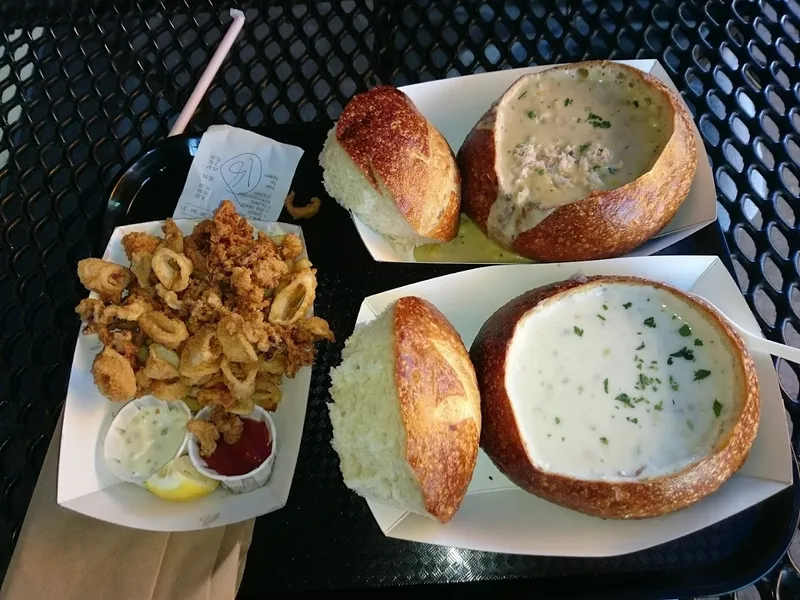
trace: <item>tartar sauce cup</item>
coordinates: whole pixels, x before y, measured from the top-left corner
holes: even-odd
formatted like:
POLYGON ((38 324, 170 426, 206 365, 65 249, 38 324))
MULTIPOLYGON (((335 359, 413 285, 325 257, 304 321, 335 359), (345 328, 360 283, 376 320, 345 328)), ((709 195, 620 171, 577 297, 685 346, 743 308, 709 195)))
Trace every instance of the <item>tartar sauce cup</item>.
MULTIPOLYGON (((255 469, 242 475, 232 476, 222 475, 210 468, 204 459, 200 456, 199 445, 194 435, 189 434, 188 445, 188 453, 193 464, 200 473, 211 479, 217 480, 235 493, 245 493, 264 486, 270 478, 278 448, 275 424, 270 413, 257 405, 249 415, 241 415, 240 418, 257 421, 265 423, 268 429, 272 445, 271 452, 265 461, 255 469)), ((195 419, 208 420, 210 408, 206 407, 196 414, 195 419)), ((221 436, 218 443, 223 443, 221 436)))
POLYGON ((121 480, 142 485, 151 476, 173 459, 185 453, 189 438, 186 423, 191 417, 191 412, 188 406, 182 401, 165 402, 153 396, 145 396, 129 402, 115 415, 111 422, 104 441, 104 456, 105 462, 111 473, 121 480), (182 418, 176 421, 174 427, 182 422, 180 438, 177 431, 173 434, 166 427, 152 431, 152 438, 145 440, 144 454, 151 454, 145 458, 146 468, 138 469, 133 468, 129 447, 131 443, 129 429, 135 417, 142 412, 154 408, 161 408, 167 415, 171 411, 177 411, 182 418), (164 446, 159 448, 158 443, 164 446), (167 434, 162 432, 167 429, 167 434))

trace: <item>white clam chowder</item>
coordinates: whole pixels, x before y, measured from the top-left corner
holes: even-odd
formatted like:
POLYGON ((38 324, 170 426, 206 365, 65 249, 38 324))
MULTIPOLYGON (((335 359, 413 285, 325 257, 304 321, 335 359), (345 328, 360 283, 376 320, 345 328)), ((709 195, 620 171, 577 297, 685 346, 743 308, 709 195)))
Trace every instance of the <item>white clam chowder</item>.
POLYGON ((665 475, 679 470, 709 455, 732 425, 740 409, 733 350, 721 334, 687 303, 660 288, 619 282, 592 286, 547 300, 520 319, 507 353, 505 385, 529 456, 540 469, 584 480, 627 481, 665 475))

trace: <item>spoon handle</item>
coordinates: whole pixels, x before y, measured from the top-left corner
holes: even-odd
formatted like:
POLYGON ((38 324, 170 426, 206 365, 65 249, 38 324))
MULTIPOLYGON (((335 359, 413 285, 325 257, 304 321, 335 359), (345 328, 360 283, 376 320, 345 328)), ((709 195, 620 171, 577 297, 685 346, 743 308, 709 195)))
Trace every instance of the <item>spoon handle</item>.
POLYGON ((741 336, 745 338, 748 346, 752 349, 760 351, 800 364, 800 349, 790 346, 774 342, 754 335, 737 324, 731 321, 741 336))

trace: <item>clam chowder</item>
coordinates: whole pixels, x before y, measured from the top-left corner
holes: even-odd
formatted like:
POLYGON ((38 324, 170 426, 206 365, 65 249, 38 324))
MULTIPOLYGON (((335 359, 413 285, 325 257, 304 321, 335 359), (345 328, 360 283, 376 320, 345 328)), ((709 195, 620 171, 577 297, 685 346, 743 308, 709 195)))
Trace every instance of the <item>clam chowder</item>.
POLYGON ((511 90, 498 109, 495 137, 497 150, 496 165, 501 193, 491 208, 487 223, 491 237, 509 246, 518 234, 535 226, 550 214, 554 208, 577 201, 595 190, 610 190, 631 182, 651 169, 672 135, 672 111, 665 95, 644 85, 640 79, 620 70, 590 69, 549 70, 523 80, 511 90))
POLYGON ((736 362, 730 343, 693 307, 667 291, 645 285, 609 283, 554 296, 520 319, 508 350, 505 385, 531 459, 541 469, 580 479, 616 481, 647 478, 675 472, 710 454, 735 421, 738 412, 736 362))

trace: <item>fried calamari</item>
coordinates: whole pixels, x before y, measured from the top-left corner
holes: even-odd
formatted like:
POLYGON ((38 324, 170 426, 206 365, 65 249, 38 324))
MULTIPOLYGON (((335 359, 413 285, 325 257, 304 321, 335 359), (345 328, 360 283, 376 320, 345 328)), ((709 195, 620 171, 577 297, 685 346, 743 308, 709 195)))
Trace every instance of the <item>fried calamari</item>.
POLYGON ((92 368, 99 391, 113 401, 124 401, 150 393, 165 401, 184 399, 193 407, 211 406, 217 420, 208 422, 218 436, 210 435, 206 421, 193 425, 208 447, 227 431, 235 431, 238 415, 248 415, 256 405, 275 411, 281 399, 280 387, 283 376, 293 377, 301 368, 314 362, 316 341, 335 339, 326 321, 310 315, 316 292, 316 270, 304 255, 302 239, 293 233, 274 238, 256 230, 237 213, 232 203, 224 201, 209 220, 200 221, 186 237, 171 218, 162 225, 163 238, 138 231, 123 236, 122 247, 131 263, 130 269, 99 259, 85 259, 77 266, 82 284, 98 296, 82 300, 75 310, 85 323, 84 334, 96 334, 105 346, 92 368))

